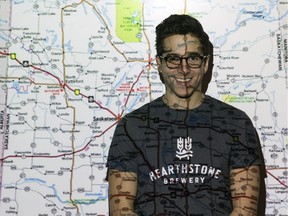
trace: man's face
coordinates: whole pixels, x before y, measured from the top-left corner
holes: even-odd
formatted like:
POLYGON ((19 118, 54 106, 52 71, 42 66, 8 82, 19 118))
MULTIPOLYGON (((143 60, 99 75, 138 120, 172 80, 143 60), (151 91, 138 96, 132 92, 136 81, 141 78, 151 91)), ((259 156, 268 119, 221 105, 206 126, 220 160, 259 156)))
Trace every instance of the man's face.
POLYGON ((167 67, 172 65, 166 64, 167 56, 185 57, 194 56, 203 56, 200 42, 198 38, 194 36, 188 35, 174 35, 164 39, 164 52, 162 55, 162 59, 159 57, 157 57, 158 70, 162 75, 166 89, 166 94, 173 97, 184 98, 189 98, 193 95, 195 91, 201 91, 201 84, 203 76, 206 72, 208 68, 208 58, 202 60, 202 64, 197 68, 193 68, 189 67, 185 59, 182 59, 181 64, 177 67, 173 69, 167 67))

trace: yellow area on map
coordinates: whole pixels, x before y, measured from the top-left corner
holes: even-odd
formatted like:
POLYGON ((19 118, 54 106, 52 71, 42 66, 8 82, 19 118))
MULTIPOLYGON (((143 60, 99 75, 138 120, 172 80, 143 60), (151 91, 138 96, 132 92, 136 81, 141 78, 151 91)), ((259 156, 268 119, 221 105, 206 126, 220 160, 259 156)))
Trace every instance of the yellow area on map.
POLYGON ((10 56, 11 59, 14 60, 16 59, 16 53, 11 53, 10 56))
POLYGON ((116 0, 116 33, 119 38, 125 42, 140 42, 142 38, 138 36, 141 32, 141 0, 116 0))
POLYGON ((80 95, 80 90, 79 89, 75 89, 74 92, 75 95, 80 95))
POLYGON ((221 100, 227 103, 251 103, 255 101, 255 98, 252 96, 238 96, 226 94, 225 94, 221 96, 221 100))

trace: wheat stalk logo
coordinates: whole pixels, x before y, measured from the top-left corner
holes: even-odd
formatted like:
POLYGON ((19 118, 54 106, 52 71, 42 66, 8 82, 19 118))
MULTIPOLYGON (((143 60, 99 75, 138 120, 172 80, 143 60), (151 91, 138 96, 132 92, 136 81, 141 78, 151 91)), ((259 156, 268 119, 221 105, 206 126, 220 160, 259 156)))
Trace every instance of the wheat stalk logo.
POLYGON ((190 157, 193 157, 192 144, 192 138, 188 137, 184 139, 181 137, 180 136, 177 140, 177 146, 176 157, 178 157, 181 161, 181 159, 186 158, 189 160, 190 157))

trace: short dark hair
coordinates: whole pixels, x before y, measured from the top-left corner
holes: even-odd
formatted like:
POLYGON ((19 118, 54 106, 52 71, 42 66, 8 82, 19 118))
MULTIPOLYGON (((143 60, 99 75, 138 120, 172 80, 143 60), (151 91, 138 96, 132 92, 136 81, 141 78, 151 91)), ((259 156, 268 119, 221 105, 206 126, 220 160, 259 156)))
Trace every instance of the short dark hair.
POLYGON ((171 15, 160 23, 156 28, 156 51, 158 56, 163 54, 164 50, 164 46, 163 42, 165 38, 166 38, 173 35, 179 34, 183 35, 188 34, 195 36, 198 38, 201 44, 202 51, 204 55, 208 55, 210 50, 210 43, 208 35, 204 32, 203 28, 200 22, 196 19, 191 16, 187 15, 183 15, 173 14, 175 15, 171 15))

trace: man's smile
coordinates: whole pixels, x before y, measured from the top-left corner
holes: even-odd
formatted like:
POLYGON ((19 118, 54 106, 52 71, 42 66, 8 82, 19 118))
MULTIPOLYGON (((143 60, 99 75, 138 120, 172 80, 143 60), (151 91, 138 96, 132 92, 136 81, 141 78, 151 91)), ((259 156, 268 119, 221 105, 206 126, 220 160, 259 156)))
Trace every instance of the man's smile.
POLYGON ((184 78, 174 77, 177 82, 182 82, 183 83, 188 82, 193 79, 191 78, 184 78))

